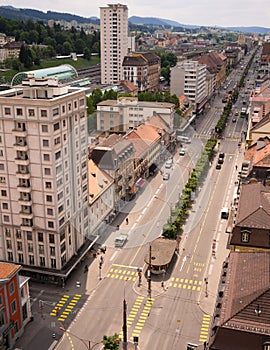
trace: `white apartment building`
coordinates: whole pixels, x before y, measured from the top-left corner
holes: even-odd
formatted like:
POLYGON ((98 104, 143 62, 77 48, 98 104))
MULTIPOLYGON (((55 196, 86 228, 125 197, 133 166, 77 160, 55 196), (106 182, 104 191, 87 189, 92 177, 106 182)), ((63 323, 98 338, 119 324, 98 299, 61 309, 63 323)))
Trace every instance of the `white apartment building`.
POLYGON ((101 83, 110 85, 116 83, 122 79, 122 63, 124 58, 128 53, 128 8, 126 5, 118 4, 110 4, 106 7, 100 7, 100 37, 101 59, 101 83))
POLYGON ((196 113, 200 113, 200 112, 206 102, 207 98, 206 91, 206 65, 200 64, 196 61, 184 61, 179 63, 171 69, 171 82, 170 93, 179 96, 183 94, 189 98, 193 102, 196 113))
POLYGON ((170 128, 173 128, 173 124, 175 108, 174 103, 160 102, 154 102, 140 101, 135 97, 121 97, 116 100, 108 100, 98 103, 96 112, 97 116, 97 129, 101 131, 126 131, 134 128, 146 121, 151 117, 156 114, 160 115, 170 128))
POLYGON ((73 88, 59 84, 57 79, 42 78, 38 79, 30 75, 20 86, 0 93, 0 232, 0 260, 21 264, 28 275, 32 277, 56 282, 63 281, 71 269, 70 262, 71 258, 79 259, 80 252, 88 243, 88 194, 87 123, 85 92, 82 88, 73 88))

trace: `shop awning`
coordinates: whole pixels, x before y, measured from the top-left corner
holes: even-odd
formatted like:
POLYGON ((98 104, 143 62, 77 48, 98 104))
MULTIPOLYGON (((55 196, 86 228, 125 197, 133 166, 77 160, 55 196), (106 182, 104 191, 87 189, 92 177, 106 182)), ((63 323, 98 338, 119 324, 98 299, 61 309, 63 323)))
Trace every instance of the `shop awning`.
POLYGON ((143 187, 145 183, 145 180, 141 178, 136 182, 136 186, 141 187, 143 187))

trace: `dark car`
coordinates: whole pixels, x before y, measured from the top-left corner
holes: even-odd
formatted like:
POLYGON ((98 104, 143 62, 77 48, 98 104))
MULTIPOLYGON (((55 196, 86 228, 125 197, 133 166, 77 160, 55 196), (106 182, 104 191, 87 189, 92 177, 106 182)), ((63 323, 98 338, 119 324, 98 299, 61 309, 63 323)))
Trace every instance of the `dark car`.
POLYGON ((216 166, 216 169, 219 170, 221 169, 221 164, 218 163, 216 166))
POLYGON ((219 158, 218 160, 218 164, 223 164, 224 160, 224 158, 219 158))
POLYGON ((225 156, 225 154, 223 153, 219 153, 219 158, 224 158, 225 156))
POLYGON ((232 121, 234 123, 236 123, 236 118, 233 118, 232 121))

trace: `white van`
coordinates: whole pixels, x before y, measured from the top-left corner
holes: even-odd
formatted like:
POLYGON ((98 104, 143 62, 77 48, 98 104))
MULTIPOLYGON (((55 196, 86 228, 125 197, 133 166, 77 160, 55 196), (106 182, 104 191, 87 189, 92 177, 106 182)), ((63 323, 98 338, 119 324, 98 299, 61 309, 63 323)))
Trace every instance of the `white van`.
POLYGON ((177 136, 177 141, 184 143, 191 143, 191 139, 189 137, 185 136, 177 136))

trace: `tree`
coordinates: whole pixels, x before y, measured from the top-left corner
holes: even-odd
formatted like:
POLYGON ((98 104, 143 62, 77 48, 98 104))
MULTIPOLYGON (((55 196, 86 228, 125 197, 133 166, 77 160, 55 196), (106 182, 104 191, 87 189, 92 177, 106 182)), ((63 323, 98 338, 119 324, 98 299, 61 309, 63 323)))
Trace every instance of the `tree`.
POLYGON ((104 334, 103 339, 104 350, 119 350, 119 343, 120 343, 119 339, 119 335, 116 333, 112 336, 107 336, 105 335, 104 334))
POLYGON ((19 57, 20 62, 23 63, 24 67, 26 68, 30 68, 33 64, 33 58, 32 53, 30 48, 24 45, 22 45, 20 50, 19 57))

